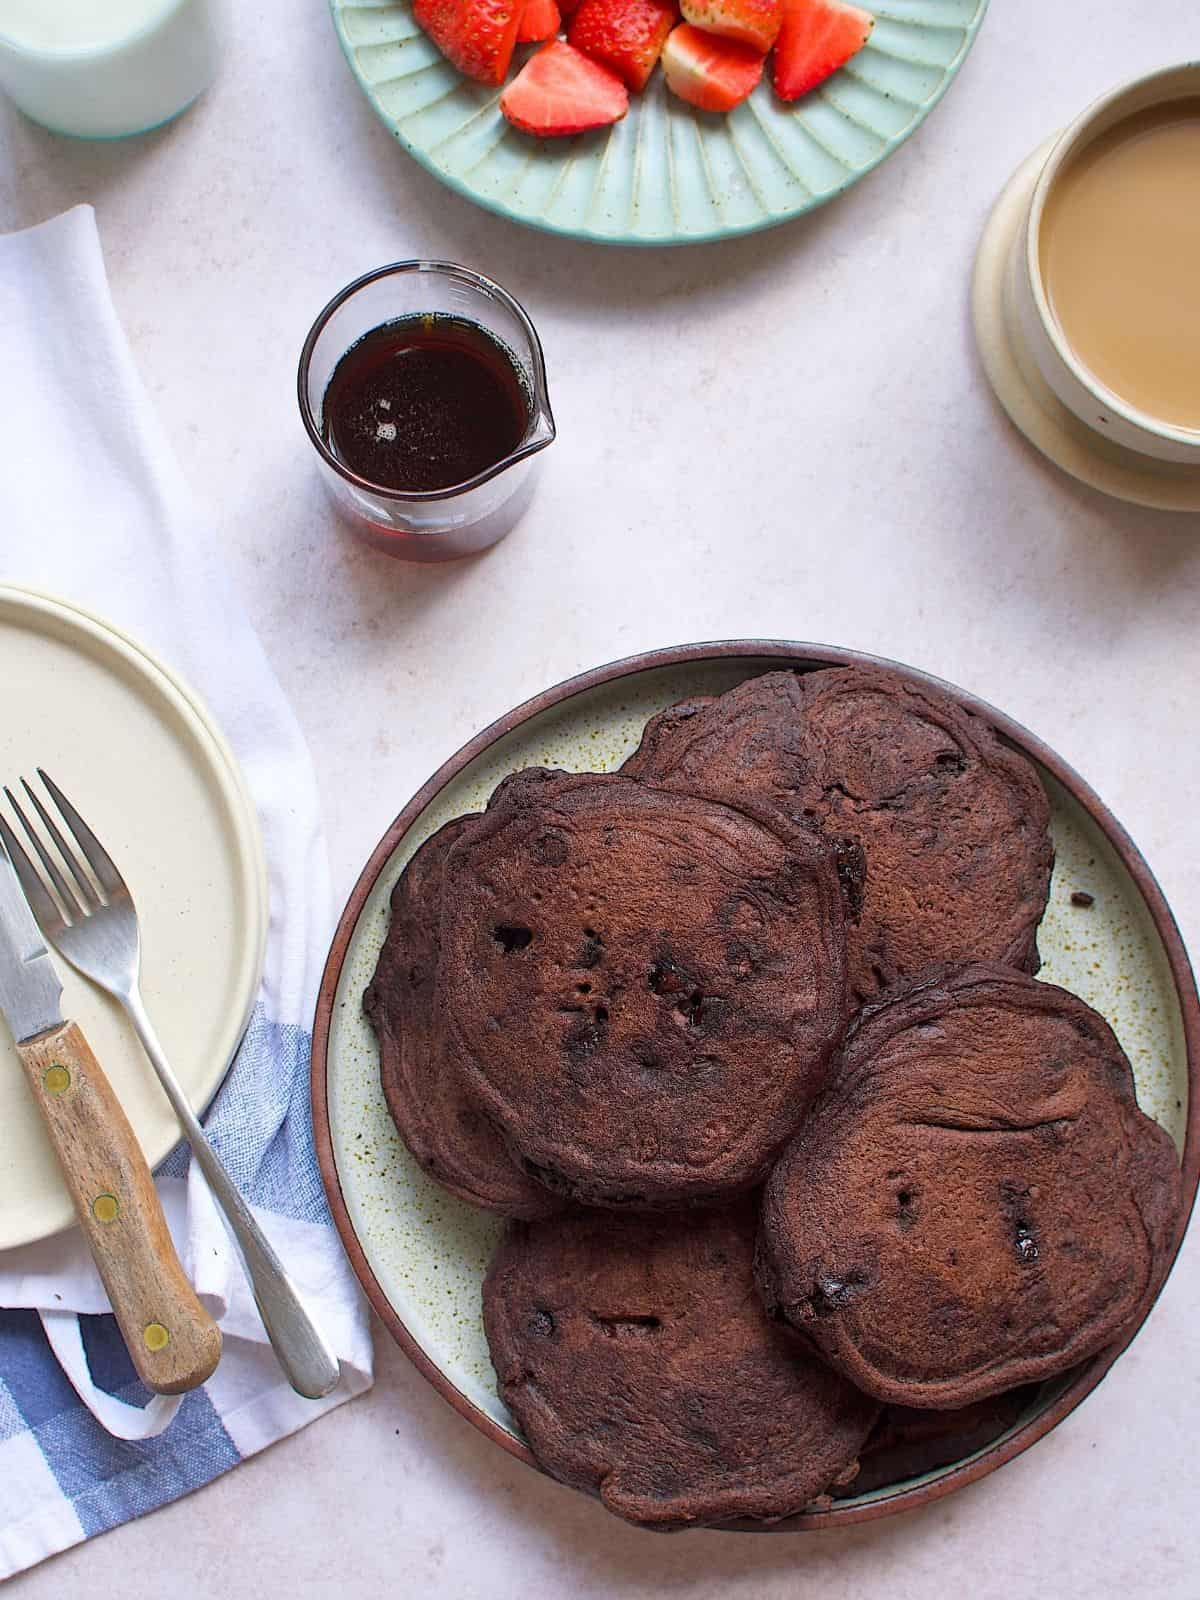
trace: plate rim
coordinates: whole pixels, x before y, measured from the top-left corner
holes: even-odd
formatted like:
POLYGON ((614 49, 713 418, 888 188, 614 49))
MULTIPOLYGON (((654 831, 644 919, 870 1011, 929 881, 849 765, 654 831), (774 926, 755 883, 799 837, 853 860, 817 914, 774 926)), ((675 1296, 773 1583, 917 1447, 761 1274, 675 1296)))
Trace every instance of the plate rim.
POLYGON ((310 1082, 315 1149, 331 1213, 356 1276, 388 1332, 434 1389, 463 1417, 512 1456, 544 1473, 526 1444, 510 1435, 460 1390, 414 1338, 374 1275, 349 1213, 335 1157, 329 1111, 329 1036, 342 970, 368 898, 406 833, 438 794, 472 761, 519 726, 585 692, 646 671, 740 658, 786 666, 865 666, 887 669, 915 684, 951 694, 959 704, 988 721, 1005 739, 1043 766, 1083 809, 1109 842, 1140 894, 1164 949, 1181 1015, 1189 1093, 1184 1147, 1181 1159, 1183 1202, 1170 1254, 1170 1266, 1151 1304, 1125 1339, 1094 1356, 1041 1412, 973 1457, 882 1498, 801 1513, 769 1527, 753 1527, 751 1531, 784 1532, 849 1527, 931 1503, 983 1477, 1023 1453, 1053 1429, 1093 1391, 1140 1330, 1174 1268, 1194 1206, 1200 1172, 1200 995, 1179 927, 1157 879, 1128 832, 1086 780, 1038 736, 988 702, 934 675, 889 659, 848 648, 784 640, 738 639, 679 645, 623 657, 561 681, 517 705, 473 736, 426 780, 391 823, 361 871, 342 912, 322 974, 313 1025, 310 1082))
POLYGON ((923 126, 957 78, 975 44, 989 9, 990 0, 978 0, 977 12, 965 26, 963 47, 945 67, 943 78, 935 92, 915 110, 914 117, 902 131, 889 137, 871 161, 853 170, 836 187, 797 206, 747 223, 726 224, 699 233, 672 233, 654 238, 630 233, 603 233, 591 229, 557 224, 541 217, 532 217, 513 206, 473 190, 463 180, 434 164, 429 155, 403 132, 397 120, 386 112, 355 58, 354 49, 341 24, 341 17, 353 0, 328 0, 333 29, 349 69, 377 118, 408 154, 431 176, 458 195, 491 214, 552 236, 620 248, 673 248, 747 237, 809 215, 841 196, 874 171, 923 126))
MULTIPOLYGON (((218 781, 242 856, 237 873, 245 885, 247 906, 254 916, 254 927, 249 932, 243 982, 247 992, 228 1055, 193 1107, 202 1119, 220 1091, 244 1037, 261 986, 269 921, 269 880, 258 813, 238 759, 205 702, 188 683, 142 641, 106 616, 73 599, 31 586, 0 582, 0 616, 10 608, 47 617, 91 638, 98 646, 123 658, 142 679, 159 680, 158 686, 173 704, 193 739, 209 747, 208 773, 218 781)), ((3 1244, 5 1250, 33 1245, 66 1232, 77 1224, 73 1215, 60 1226, 3 1244)), ((181 1129, 164 1150, 155 1146, 144 1151, 152 1170, 163 1163, 184 1137, 181 1129)))

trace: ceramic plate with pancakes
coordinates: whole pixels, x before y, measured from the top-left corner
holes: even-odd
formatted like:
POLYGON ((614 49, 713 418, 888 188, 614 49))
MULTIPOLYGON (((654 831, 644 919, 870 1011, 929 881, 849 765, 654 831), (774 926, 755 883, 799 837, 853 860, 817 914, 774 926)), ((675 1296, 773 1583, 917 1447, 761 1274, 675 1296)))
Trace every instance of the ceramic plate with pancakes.
MULTIPOLYGON (((837 648, 741 641, 678 647, 606 666, 545 692, 477 736, 432 777, 405 808, 370 858, 342 918, 325 973, 314 1034, 313 1101, 318 1151, 334 1214, 358 1275, 389 1330, 439 1391, 468 1419, 512 1454, 533 1459, 500 1400, 483 1333, 479 1287, 503 1223, 442 1193, 416 1166, 394 1131, 380 1087, 376 1039, 362 1011, 362 994, 374 970, 387 926, 389 894, 404 865, 425 838, 454 816, 482 809, 498 781, 524 766, 543 765, 579 770, 614 770, 636 746, 649 716, 687 697, 719 694, 748 677, 774 670, 859 665, 870 659, 837 648)), ((1200 1055, 1200 1000, 1173 917, 1148 867, 1120 826, 1084 781, 1031 733, 969 695, 905 668, 878 662, 920 686, 935 682, 1033 761, 1049 795, 1057 860, 1047 913, 1041 928, 1042 978, 1071 990, 1108 1017, 1133 1066, 1140 1106, 1166 1129, 1182 1155, 1184 1186, 1182 1228, 1196 1190, 1200 1144, 1190 1087, 1200 1055), (1093 897, 1090 907, 1071 902, 1078 892, 1093 897)), ((803 1529, 877 1517, 947 1492, 984 1474, 1035 1442, 1094 1388, 1120 1350, 1109 1348, 1076 1372, 1042 1386, 1003 1435, 964 1460, 914 1478, 885 1484, 782 1524, 803 1529)))

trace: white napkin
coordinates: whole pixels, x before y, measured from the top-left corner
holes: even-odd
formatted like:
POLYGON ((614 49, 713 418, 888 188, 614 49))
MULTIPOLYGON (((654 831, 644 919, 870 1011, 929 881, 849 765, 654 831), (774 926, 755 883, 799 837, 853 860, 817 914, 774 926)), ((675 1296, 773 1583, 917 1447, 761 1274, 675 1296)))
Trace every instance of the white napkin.
MULTIPOLYGON (((0 239, 0 368, 8 401, 3 418, 4 465, 0 475, 0 578, 72 598, 116 622, 178 669, 208 703, 240 760, 262 822, 270 877, 271 915, 263 983, 249 1047, 304 1049, 331 923, 327 866, 310 761, 294 717, 231 587, 206 523, 199 517, 137 374, 110 298, 93 211, 81 206, 41 226, 0 239)), ((343 1362, 343 1383, 324 1403, 294 1396, 270 1354, 238 1259, 195 1166, 185 1176, 158 1180, 181 1254, 225 1333, 225 1355, 206 1393, 222 1417, 237 1413, 235 1444, 243 1455, 304 1424, 370 1384, 371 1352, 365 1308, 327 1214, 307 1220, 257 1213, 343 1362)), ((77 1232, 0 1256, 0 1306, 54 1312, 46 1330, 88 1404, 115 1433, 137 1438, 162 1426, 163 1408, 115 1411, 89 1383, 71 1313, 106 1311, 107 1302, 82 1238, 77 1232)), ((236 1103, 240 1059, 213 1113, 254 1133, 255 1106, 236 1103)))

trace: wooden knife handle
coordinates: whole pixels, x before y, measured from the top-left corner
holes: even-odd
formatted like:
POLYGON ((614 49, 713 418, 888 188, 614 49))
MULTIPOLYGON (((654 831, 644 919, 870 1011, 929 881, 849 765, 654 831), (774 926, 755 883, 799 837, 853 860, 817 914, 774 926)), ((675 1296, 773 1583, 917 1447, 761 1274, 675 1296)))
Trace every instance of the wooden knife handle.
POLYGON ((221 1333, 197 1297, 179 1262, 145 1157, 112 1088, 77 1024, 68 1022, 17 1047, 133 1363, 145 1386, 161 1394, 179 1394, 201 1385, 215 1371, 221 1352, 221 1333))

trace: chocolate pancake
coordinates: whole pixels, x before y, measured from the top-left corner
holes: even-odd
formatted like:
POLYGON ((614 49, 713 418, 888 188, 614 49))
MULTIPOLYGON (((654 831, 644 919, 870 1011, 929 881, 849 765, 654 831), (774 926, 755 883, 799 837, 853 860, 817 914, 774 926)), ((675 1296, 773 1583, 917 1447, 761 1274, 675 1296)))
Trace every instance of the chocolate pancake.
POLYGON ((861 1451, 860 1471, 850 1484, 833 1492, 837 1498, 851 1497, 896 1485, 960 1462, 996 1441, 1013 1427, 1033 1403, 1039 1392, 1039 1385, 1027 1385, 966 1407, 946 1412, 904 1407, 886 1407, 861 1451))
POLYGON ((483 820, 466 832, 447 858, 437 1002, 460 1048, 468 1088, 541 1180, 580 1201, 650 1209, 710 1200, 757 1185, 822 1084, 845 1020, 844 914, 833 856, 816 834, 781 817, 762 819, 745 809, 663 792, 620 776, 554 774, 534 770, 503 783, 483 820))
POLYGON ((833 1083, 780 1161, 767 1185, 760 1238, 760 1282, 766 1302, 855 1384, 887 1403, 949 1410, 1060 1373, 1128 1333, 1146 1313, 1164 1276, 1180 1205, 1180 1170, 1173 1142, 1137 1105, 1130 1066, 1108 1024, 1079 998, 1000 966, 944 970, 883 998, 852 1025, 833 1083))
POLYGON ((717 703, 714 696, 697 696, 674 704, 651 718, 646 724, 639 747, 622 763, 621 772, 628 776, 641 776, 648 771, 652 773, 657 765, 662 747, 686 724, 707 708, 717 703))
POLYGON ((668 710, 649 724, 632 770, 647 781, 679 790, 758 796, 819 824, 830 836, 856 840, 866 856, 866 885, 860 916, 848 935, 851 991, 860 1001, 932 964, 993 959, 1032 973, 1039 969, 1036 930, 1045 909, 1053 860, 1048 802, 1032 765, 1002 744, 985 722, 933 687, 916 688, 899 676, 873 667, 777 673, 751 679, 685 717, 668 710))
POLYGON ((364 995, 364 1007, 379 1039, 382 1083, 390 1114, 405 1144, 423 1168, 445 1188, 475 1205, 519 1217, 546 1216, 561 1208, 561 1201, 523 1172, 509 1154, 501 1135, 470 1099, 433 1009, 444 864, 451 848, 476 819, 467 817, 450 822, 421 846, 391 892, 391 923, 371 982, 364 995))
POLYGON ((512 1225, 491 1266, 484 1288, 484 1322, 501 1392, 544 1469, 568 1484, 599 1494, 608 1509, 632 1522, 665 1526, 780 1518, 799 1511, 838 1480, 847 1480, 879 1409, 768 1320, 754 1291, 752 1269, 755 1210, 744 1202, 737 1209, 660 1218, 579 1213, 540 1223, 512 1225))

